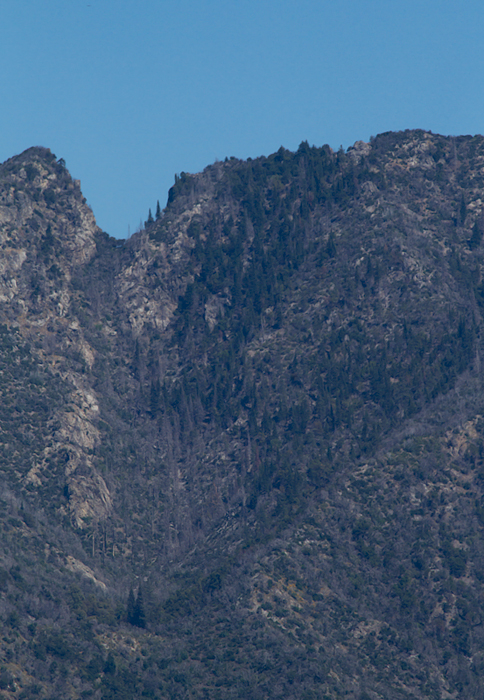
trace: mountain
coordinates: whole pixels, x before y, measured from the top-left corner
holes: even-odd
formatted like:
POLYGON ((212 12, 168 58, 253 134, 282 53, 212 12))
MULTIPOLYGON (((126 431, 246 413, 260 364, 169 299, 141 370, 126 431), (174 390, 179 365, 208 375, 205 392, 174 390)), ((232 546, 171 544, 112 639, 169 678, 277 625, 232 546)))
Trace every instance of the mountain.
POLYGON ((484 137, 445 137, 417 130, 381 135, 338 152, 302 143, 296 153, 282 149, 266 158, 217 162, 198 174, 177 175, 165 207, 128 241, 117 241, 99 229, 76 181, 48 149, 34 147, 0 165, 0 542, 0 698, 152 698, 415 699, 474 698, 482 696, 484 661, 484 399, 482 370, 484 286, 484 137))

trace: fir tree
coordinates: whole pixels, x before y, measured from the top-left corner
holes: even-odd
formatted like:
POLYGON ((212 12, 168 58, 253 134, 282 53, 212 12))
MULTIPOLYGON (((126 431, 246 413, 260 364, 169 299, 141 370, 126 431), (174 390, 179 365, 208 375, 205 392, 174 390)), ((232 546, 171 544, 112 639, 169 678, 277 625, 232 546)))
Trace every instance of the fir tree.
POLYGON ((472 251, 476 249, 480 246, 482 239, 482 232, 477 221, 476 222, 473 228, 471 237, 468 242, 469 247, 472 251))
POLYGON ((467 209, 464 195, 463 192, 461 196, 460 211, 460 226, 464 226, 467 214, 467 209))
POLYGON ((114 675, 116 671, 116 666, 114 658, 111 652, 108 656, 103 670, 105 674, 109 674, 114 675))
POLYGON ((135 614, 135 609, 136 605, 133 590, 131 587, 128 598, 127 605, 126 619, 129 624, 134 624, 135 614))
POLYGON ((134 609, 134 615, 133 624, 138 627, 145 628, 146 624, 146 619, 145 614, 143 597, 142 589, 140 585, 138 592, 134 609))
POLYGON ((155 417, 157 413, 159 408, 160 396, 160 382, 158 378, 156 381, 152 381, 151 385, 150 396, 150 410, 152 417, 155 417))

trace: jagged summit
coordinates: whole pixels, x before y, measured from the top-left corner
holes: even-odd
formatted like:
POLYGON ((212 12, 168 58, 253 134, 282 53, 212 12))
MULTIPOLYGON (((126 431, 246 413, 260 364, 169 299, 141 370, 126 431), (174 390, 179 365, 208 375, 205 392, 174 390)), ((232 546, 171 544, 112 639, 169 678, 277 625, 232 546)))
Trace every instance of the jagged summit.
POLYGON ((49 148, 41 146, 34 146, 28 148, 19 154, 11 157, 1 164, 0 163, 0 168, 7 169, 15 164, 22 163, 33 160, 45 161, 46 164, 50 163, 56 159, 56 157, 49 148))
MULTIPOLYGON (((48 149, 35 147, 5 162, 0 168, 0 248, 4 253, 5 260, 0 281, 0 293, 13 301, 21 288, 25 291, 31 288, 33 276, 41 288, 45 287, 45 298, 53 298, 51 294, 62 296, 62 280, 70 275, 73 267, 87 262, 93 254, 98 231, 93 214, 82 195, 79 182, 71 178, 62 161, 58 161, 48 149), (15 278, 16 286, 11 285, 15 278)), ((24 298, 23 304, 30 308, 30 301, 24 298)))

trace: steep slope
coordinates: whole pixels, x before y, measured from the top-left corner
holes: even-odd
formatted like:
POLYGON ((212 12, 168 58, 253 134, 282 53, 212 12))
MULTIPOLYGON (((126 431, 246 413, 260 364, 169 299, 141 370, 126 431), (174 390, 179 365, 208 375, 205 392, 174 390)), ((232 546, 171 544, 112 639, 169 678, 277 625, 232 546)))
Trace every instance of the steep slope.
POLYGON ((8 697, 292 698, 475 698, 482 692, 482 568, 484 409, 481 368, 483 281, 484 138, 449 138, 413 131, 386 135, 339 153, 302 144, 295 154, 282 149, 268 158, 217 163, 197 175, 180 174, 169 194, 167 208, 125 244, 99 231, 75 181, 49 151, 37 147, 0 165, 1 280, 0 309, 2 420, 2 614, 6 631, 1 647, 0 689, 8 697))

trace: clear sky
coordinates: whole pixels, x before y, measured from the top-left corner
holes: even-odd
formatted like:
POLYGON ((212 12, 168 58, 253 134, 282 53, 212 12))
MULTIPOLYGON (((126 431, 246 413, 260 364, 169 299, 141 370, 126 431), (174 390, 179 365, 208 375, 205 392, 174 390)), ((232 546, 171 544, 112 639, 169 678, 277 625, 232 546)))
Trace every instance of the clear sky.
POLYGON ((294 151, 304 139, 315 145, 347 146, 383 131, 420 127, 444 134, 484 133, 484 0, 206 0, 3 0, 0 4, 0 162, 34 145, 48 146, 79 180, 100 227, 119 239, 133 233, 158 199, 163 208, 176 172, 196 172, 218 159, 267 155, 283 146, 294 151))

